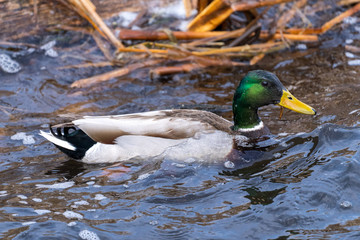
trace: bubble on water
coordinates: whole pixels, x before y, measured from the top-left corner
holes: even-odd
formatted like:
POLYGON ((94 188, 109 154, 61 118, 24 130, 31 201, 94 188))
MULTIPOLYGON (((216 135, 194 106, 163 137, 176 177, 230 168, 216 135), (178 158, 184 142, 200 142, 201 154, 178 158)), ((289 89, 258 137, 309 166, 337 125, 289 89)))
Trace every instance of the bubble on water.
POLYGON ((34 136, 32 135, 26 135, 26 133, 24 132, 20 132, 18 133, 14 134, 16 135, 11 136, 11 140, 21 140, 24 142, 22 143, 26 145, 30 144, 34 144, 35 143, 34 136))
POLYGON ((283 155, 280 153, 276 153, 272 155, 276 158, 279 158, 283 155))
POLYGON ((63 214, 66 218, 71 219, 83 219, 83 216, 81 214, 71 211, 65 211, 63 214))
POLYGON ((39 215, 41 215, 46 214, 52 212, 50 210, 42 209, 35 209, 37 210, 33 210, 39 215))
POLYGON ((42 188, 57 189, 63 189, 71 187, 75 184, 74 183, 73 181, 69 181, 71 182, 57 183, 49 185, 43 184, 36 184, 37 189, 38 188, 42 188))
POLYGON ((235 167, 235 164, 231 161, 226 161, 224 164, 225 167, 231 169, 235 167))
POLYGON ((108 198, 103 195, 101 194, 96 194, 94 199, 96 200, 100 200, 99 201, 108 198))
POLYGON ((16 73, 20 71, 21 69, 21 68, 20 64, 7 55, 5 54, 0 54, 0 66, 3 71, 9 73, 16 73))
POLYGON ((89 185, 94 185, 96 183, 94 181, 90 181, 85 184, 89 185))
POLYGON ((346 41, 346 44, 350 44, 353 43, 353 39, 346 39, 345 43, 346 41))
POLYGON ((347 208, 351 208, 352 207, 352 203, 349 201, 342 201, 340 204, 341 207, 346 209, 347 208))
POLYGON ((28 204, 28 202, 26 201, 19 201, 19 203, 24 204, 28 204))
POLYGON ((42 199, 38 198, 33 198, 32 200, 35 202, 42 202, 42 199))
POLYGON ((81 230, 83 231, 79 232, 79 235, 81 239, 90 240, 100 240, 100 239, 97 234, 91 231, 87 230, 81 230))

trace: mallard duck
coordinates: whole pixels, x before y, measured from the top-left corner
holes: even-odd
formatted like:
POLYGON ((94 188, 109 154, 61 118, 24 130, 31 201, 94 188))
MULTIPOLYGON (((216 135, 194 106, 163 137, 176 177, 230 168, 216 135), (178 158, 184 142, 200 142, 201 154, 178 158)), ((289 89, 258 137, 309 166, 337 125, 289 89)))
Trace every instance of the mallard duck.
POLYGON ((63 152, 75 159, 81 159, 84 163, 118 162, 133 159, 145 159, 159 157, 182 161, 191 160, 217 161, 225 158, 232 150, 236 144, 256 139, 264 135, 269 134, 269 130, 258 116, 258 108, 271 104, 276 104, 300 113, 313 115, 317 112, 308 105, 296 99, 283 85, 275 74, 262 70, 249 71, 241 81, 234 94, 232 109, 234 122, 229 121, 211 112, 199 110, 179 109, 152 111, 148 112, 108 116, 86 116, 68 123, 52 126, 49 133, 40 130, 41 135, 54 144, 63 152))

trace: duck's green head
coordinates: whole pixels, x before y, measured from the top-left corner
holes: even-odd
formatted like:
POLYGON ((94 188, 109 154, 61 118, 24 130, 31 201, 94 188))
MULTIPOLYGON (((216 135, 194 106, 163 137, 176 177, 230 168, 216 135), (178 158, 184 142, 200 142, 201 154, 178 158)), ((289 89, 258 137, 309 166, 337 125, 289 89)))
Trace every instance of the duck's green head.
POLYGON ((277 104, 299 113, 314 115, 316 112, 312 107, 296 99, 282 84, 275 74, 262 70, 256 70, 248 73, 241 81, 235 93, 233 103, 234 121, 235 125, 234 126, 235 130, 241 128, 251 128, 260 123, 260 120, 257 113, 257 109, 260 107, 271 104, 277 104))

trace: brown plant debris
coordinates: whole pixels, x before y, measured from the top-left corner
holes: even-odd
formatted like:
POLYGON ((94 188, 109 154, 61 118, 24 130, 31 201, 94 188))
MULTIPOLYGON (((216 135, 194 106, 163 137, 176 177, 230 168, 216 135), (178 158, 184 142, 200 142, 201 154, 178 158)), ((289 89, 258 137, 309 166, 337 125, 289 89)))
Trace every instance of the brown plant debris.
MULTIPOLYGON (((306 0, 254 0, 250 1, 232 0, 182 0, 187 18, 197 10, 198 14, 189 23, 186 31, 175 30, 173 25, 173 29, 148 25, 142 24, 150 22, 145 18, 149 18, 148 9, 140 8, 135 9, 138 14, 128 27, 112 28, 106 24, 102 17, 98 13, 95 5, 100 6, 109 5, 107 11, 111 11, 112 0, 103 1, 93 0, 96 4, 89 0, 58 0, 62 5, 75 12, 89 23, 86 27, 81 21, 75 21, 71 25, 68 21, 46 28, 51 30, 58 29, 75 32, 91 36, 104 57, 93 56, 94 46, 83 52, 92 59, 80 64, 66 66, 58 69, 98 67, 110 66, 115 69, 109 72, 75 81, 70 87, 82 88, 114 78, 120 77, 138 70, 146 68, 152 76, 159 76, 202 69, 209 67, 238 67, 257 64, 268 54, 286 49, 295 42, 318 42, 320 35, 325 33, 348 17, 360 11, 360 0, 339 0, 338 5, 348 9, 316 26, 308 19, 309 10, 313 14, 336 7, 317 3, 310 3, 306 0), (313 9, 311 4, 316 5, 313 9)), ((36 18, 33 22, 40 24, 41 17, 40 10, 44 8, 44 4, 39 1, 33 1, 33 12, 36 18)), ((358 49, 354 46, 346 46, 356 53, 358 49)), ((114 8, 112 15, 119 13, 119 8, 114 8)), ((12 44, 8 42, 1 41, 2 46, 12 44)), ((340 11, 336 9, 334 13, 340 11)))

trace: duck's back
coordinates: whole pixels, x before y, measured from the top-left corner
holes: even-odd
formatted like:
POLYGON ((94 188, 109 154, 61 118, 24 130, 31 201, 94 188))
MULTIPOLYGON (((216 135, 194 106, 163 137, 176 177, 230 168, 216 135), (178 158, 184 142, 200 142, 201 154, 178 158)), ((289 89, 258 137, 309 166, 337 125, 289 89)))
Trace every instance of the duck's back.
POLYGON ((218 130, 228 133, 231 133, 231 122, 213 113, 205 111, 197 110, 176 109, 174 110, 164 110, 141 113, 110 116, 87 116, 81 119, 72 122, 81 129, 95 141, 109 144, 113 143, 116 138, 126 135, 137 135, 153 137, 158 137, 172 139, 180 139, 192 137, 199 132, 204 132, 218 130))

